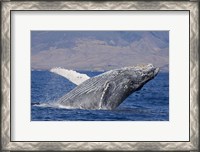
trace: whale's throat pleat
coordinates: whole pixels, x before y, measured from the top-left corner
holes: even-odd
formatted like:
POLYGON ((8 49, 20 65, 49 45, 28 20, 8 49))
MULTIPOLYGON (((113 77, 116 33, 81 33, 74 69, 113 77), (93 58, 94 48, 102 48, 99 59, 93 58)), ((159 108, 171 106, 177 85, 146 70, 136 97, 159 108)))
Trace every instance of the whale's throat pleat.
MULTIPOLYGON (((84 84, 81 84, 71 91, 62 97, 57 101, 60 103, 65 103, 63 102, 67 103, 68 100, 75 102, 77 101, 72 101, 77 97, 79 97, 84 96, 78 100, 83 100, 83 97, 87 97, 84 95, 88 94, 88 96, 91 92, 96 96, 95 98, 99 100, 100 100, 102 96, 102 102, 104 98, 104 96, 106 95, 106 92, 107 89, 105 89, 105 93, 104 93, 105 95, 101 94, 102 93, 98 94, 102 91, 102 85, 105 84, 108 79, 106 75, 100 75, 89 79, 84 82, 84 84)), ((110 85, 108 84, 106 85, 108 85, 107 87, 110 85)), ((107 86, 103 87, 104 88, 107 86)))

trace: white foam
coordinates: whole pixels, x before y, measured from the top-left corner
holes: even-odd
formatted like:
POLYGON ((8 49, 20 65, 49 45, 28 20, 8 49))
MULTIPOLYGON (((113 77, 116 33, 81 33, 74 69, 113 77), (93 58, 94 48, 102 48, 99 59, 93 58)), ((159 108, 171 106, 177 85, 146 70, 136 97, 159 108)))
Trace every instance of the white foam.
POLYGON ((33 105, 33 106, 40 107, 51 108, 64 109, 75 109, 75 108, 68 106, 64 106, 54 102, 50 102, 44 103, 41 102, 41 103, 33 105))
POLYGON ((55 73, 62 76, 66 78, 73 83, 77 85, 81 84, 81 83, 90 78, 90 77, 85 74, 82 74, 72 70, 68 70, 63 68, 58 67, 60 68, 53 68, 49 71, 55 73))

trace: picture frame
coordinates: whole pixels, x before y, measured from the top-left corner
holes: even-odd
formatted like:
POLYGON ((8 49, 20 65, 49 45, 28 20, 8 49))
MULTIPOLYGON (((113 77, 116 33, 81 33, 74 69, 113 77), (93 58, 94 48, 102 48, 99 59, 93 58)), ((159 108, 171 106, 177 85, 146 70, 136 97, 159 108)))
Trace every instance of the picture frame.
POLYGON ((100 2, 88 1, 56 1, 52 2, 42 1, 1 1, 1 10, 2 14, 1 19, 1 46, 2 50, 1 55, 1 93, 2 97, 1 108, 1 150, 9 151, 32 150, 36 151, 49 150, 61 151, 65 150, 88 151, 95 150, 108 151, 119 150, 144 151, 148 150, 155 151, 199 151, 199 74, 199 6, 199 2, 195 1, 181 1, 171 2, 158 1, 154 2, 136 1, 104 1, 100 2), (159 10, 168 11, 189 11, 189 51, 190 60, 189 63, 189 76, 190 80, 189 85, 189 140, 187 141, 12 141, 11 120, 14 116, 11 114, 12 108, 11 104, 12 96, 12 84, 11 65, 12 60, 11 59, 13 38, 11 36, 11 28, 15 22, 12 19, 12 13, 16 11, 32 11, 38 11, 38 12, 43 10, 52 12, 56 10, 63 11, 67 11, 71 10, 78 11, 90 10, 101 11, 99 10, 122 11, 126 10, 133 11, 161 11, 159 10))

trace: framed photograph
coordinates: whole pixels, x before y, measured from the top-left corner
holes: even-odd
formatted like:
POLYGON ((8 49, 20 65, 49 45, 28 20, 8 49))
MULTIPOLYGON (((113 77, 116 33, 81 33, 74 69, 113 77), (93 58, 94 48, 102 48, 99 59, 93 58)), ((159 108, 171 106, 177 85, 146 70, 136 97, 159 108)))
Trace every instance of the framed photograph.
POLYGON ((199 2, 192 2, 180 1, 176 2, 114 1, 97 2, 91 1, 59 1, 55 2, 41 1, 2 1, 1 6, 1 45, 2 49, 1 56, 1 93, 2 97, 1 112, 1 150, 13 151, 18 150, 28 150, 39 151, 46 150, 61 151, 65 150, 88 151, 94 150, 109 151, 117 150, 146 151, 184 151, 199 150, 199 109, 198 105, 199 95, 199 2))

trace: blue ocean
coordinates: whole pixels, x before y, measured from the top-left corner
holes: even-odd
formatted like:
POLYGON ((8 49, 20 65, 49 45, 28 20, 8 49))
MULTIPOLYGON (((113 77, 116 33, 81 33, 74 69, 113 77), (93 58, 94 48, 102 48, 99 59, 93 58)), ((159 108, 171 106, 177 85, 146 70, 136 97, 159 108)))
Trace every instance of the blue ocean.
MULTIPOLYGON (((75 84, 74 84, 63 77, 48 71, 39 71, 35 70, 31 72, 31 121, 169 121, 169 73, 160 73, 152 80, 145 84, 143 88, 129 96, 117 109, 113 110, 93 110, 71 109, 66 109, 50 107, 45 107, 37 106, 37 104, 55 101, 75 87, 75 84)), ((82 71, 79 73, 84 73, 91 77, 102 73, 100 72, 82 71)))

